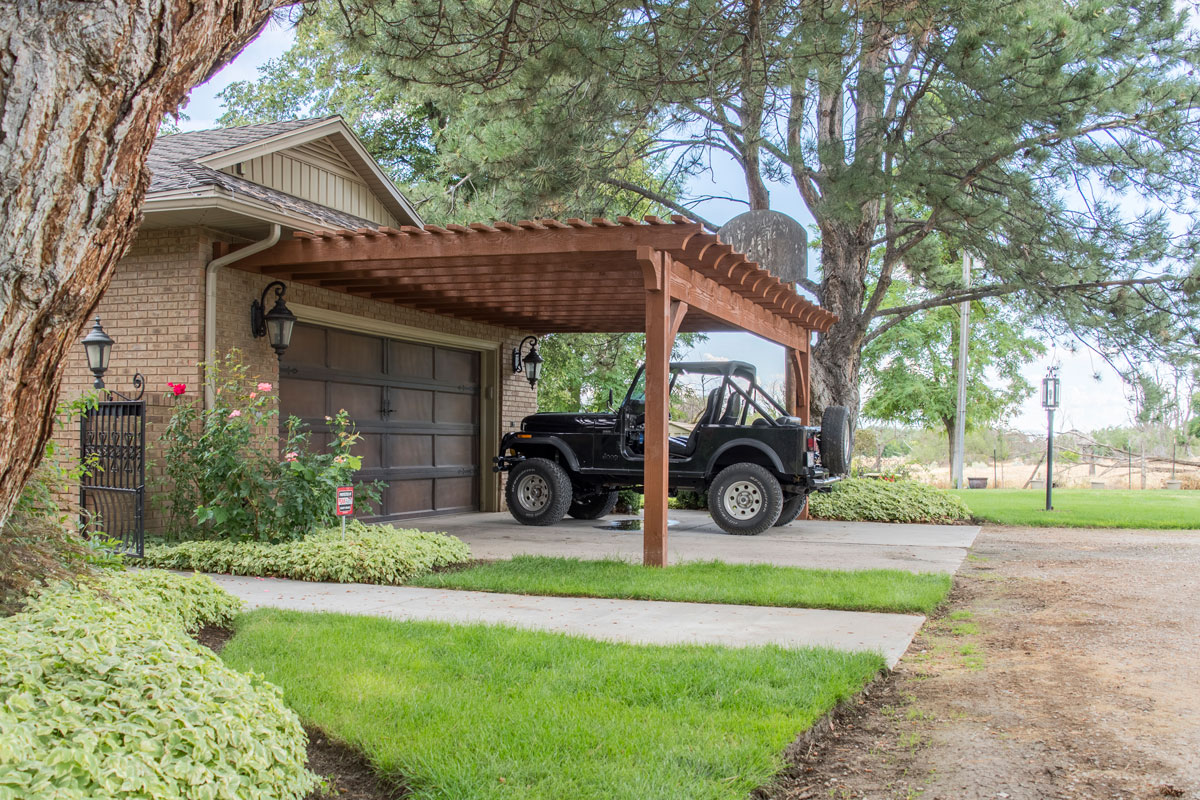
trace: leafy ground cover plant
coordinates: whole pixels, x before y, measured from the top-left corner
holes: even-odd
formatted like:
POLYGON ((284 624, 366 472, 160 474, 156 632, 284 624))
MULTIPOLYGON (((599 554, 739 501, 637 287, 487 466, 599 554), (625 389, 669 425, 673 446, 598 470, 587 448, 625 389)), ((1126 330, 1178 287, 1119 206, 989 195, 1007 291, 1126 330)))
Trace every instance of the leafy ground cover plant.
MULTIPOLYGON (((351 452, 361 439, 345 410, 327 419, 330 427, 329 446, 323 450, 313 447, 310 433, 297 417, 286 420, 283 448, 274 434, 278 412, 273 384, 251 377, 235 349, 219 362, 205 366, 207 380, 213 385, 214 403, 208 408, 186 399, 177 403, 163 437, 166 474, 165 500, 172 537, 274 542, 301 538, 314 528, 333 523, 335 488, 351 484, 362 460, 351 452)), ((355 490, 361 504, 369 505, 379 500, 378 486, 358 483, 355 490)), ((183 384, 170 384, 172 396, 181 397, 183 384)))
POLYGON ((241 604, 203 576, 182 577, 153 571, 107 577, 95 588, 62 583, 39 594, 22 612, 0 620, 0 773, 0 800, 51 797, 61 800, 106 800, 110 798, 179 798, 183 800, 255 800, 262 798, 300 799, 315 787, 318 779, 306 769, 306 737, 295 714, 283 705, 281 692, 258 675, 237 673, 186 633, 204 624, 228 624, 241 604))
POLYGON ((732 564, 716 561, 686 563, 664 567, 649 567, 617 560, 585 560, 525 555, 457 570, 438 572, 413 579, 412 584, 429 587, 539 595, 575 596, 872 611, 929 613, 941 603, 951 588, 951 576, 931 573, 917 574, 899 570, 844 571, 775 566, 766 564, 732 564))
POLYGON ((310 614, 263 609, 239 617, 236 634, 221 653, 232 666, 260 671, 285 691, 288 701, 304 720, 364 752, 381 773, 404 782, 414 798, 464 800, 743 800, 783 768, 785 747, 841 700, 852 696, 884 666, 880 655, 823 649, 737 648, 620 644, 508 627, 411 622, 324 613, 310 614))
POLYGON ((303 539, 276 544, 221 541, 194 541, 171 545, 151 545, 146 548, 145 566, 244 575, 276 577, 308 581, 351 582, 396 585, 439 568, 466 562, 470 557, 469 547, 457 538, 444 534, 397 528, 386 525, 365 525, 356 521, 349 524, 344 539, 340 527, 324 529, 303 539))
POLYGON ((971 519, 970 511, 960 498, 944 490, 911 481, 887 481, 871 479, 847 478, 835 484, 831 493, 818 493, 810 496, 809 504, 811 517, 832 520, 947 524, 971 519))

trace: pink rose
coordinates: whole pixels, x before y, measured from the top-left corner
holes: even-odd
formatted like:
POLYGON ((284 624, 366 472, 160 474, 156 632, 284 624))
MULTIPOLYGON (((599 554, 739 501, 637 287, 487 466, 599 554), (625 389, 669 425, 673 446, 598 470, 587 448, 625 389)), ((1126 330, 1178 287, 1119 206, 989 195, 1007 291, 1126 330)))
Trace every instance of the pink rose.
POLYGON ((293 462, 298 459, 299 453, 295 451, 292 451, 285 454, 285 461, 289 462, 293 462))
POLYGON ((241 410, 234 409, 229 413, 228 418, 232 419, 241 416, 241 410))
POLYGON ((338 455, 340 456, 335 457, 334 462, 340 464, 346 463, 347 459, 345 456, 338 455))
POLYGON ((257 389, 262 392, 268 392, 272 390, 272 384, 268 382, 261 382, 257 384, 257 389))
POLYGON ((251 392, 249 395, 249 399, 255 399, 257 396, 257 392, 251 392))

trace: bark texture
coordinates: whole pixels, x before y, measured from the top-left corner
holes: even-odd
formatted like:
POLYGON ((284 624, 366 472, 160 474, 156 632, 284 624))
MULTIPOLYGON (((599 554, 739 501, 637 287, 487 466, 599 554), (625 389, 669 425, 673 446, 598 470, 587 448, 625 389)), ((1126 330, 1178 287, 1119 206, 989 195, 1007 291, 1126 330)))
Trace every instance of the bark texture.
POLYGON ((135 235, 149 178, 145 163, 163 114, 175 110, 189 91, 234 56, 259 32, 280 0, 47 0, 0 3, 0 526, 6 521, 22 489, 38 463, 51 430, 64 357, 77 344, 81 328, 109 282, 117 262, 135 235))

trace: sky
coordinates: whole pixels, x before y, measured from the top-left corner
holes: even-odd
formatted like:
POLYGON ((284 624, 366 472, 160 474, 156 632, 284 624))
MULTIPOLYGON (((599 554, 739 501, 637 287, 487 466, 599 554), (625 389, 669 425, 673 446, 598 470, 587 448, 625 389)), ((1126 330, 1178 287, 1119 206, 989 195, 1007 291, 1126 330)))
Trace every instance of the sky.
MULTIPOLYGON (((1087 431, 1129 424, 1134 412, 1119 374, 1100 358, 1083 348, 1072 354, 1065 349, 1066 342, 1045 341, 1047 355, 1025 366, 1023 374, 1037 388, 1051 363, 1059 364, 1062 383, 1062 405, 1056 415, 1055 429, 1087 431)), ((217 94, 232 82, 257 79, 257 67, 285 52, 295 38, 289 23, 274 21, 234 60, 204 84, 194 89, 183 112, 188 118, 179 122, 181 130, 198 130, 215 127, 222 108, 217 94)), ((783 348, 746 333, 715 333, 686 356, 690 360, 735 359, 755 363, 762 385, 783 384, 783 348)), ((695 196, 709 195, 745 197, 745 186, 738 167, 726 155, 713 159, 711 173, 695 177, 686 189, 695 196)), ((1007 423, 1007 427, 1030 433, 1046 430, 1046 412, 1040 407, 1040 390, 1028 399, 1007 423)), ((790 215, 807 227, 813 222, 794 187, 777 183, 771 186, 772 208, 790 215)), ((747 210, 744 204, 714 198, 695 206, 696 212, 718 225, 747 210)), ((810 265, 816 262, 817 253, 810 252, 810 265)))

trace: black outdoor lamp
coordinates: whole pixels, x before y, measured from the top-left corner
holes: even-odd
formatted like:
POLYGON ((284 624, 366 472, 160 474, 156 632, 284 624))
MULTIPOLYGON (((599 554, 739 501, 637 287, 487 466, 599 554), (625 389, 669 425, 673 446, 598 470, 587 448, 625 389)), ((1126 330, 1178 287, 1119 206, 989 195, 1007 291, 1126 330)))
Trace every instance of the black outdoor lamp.
POLYGON ((536 384, 540 379, 543 361, 537 350, 538 339, 533 336, 527 336, 512 352, 514 373, 525 373, 531 387, 536 389, 536 384), (531 343, 528 353, 522 358, 521 352, 527 342, 531 343))
POLYGON ((1053 423, 1055 410, 1059 407, 1061 382, 1057 375, 1059 367, 1051 366, 1042 382, 1042 405, 1047 411, 1048 419, 1047 452, 1046 511, 1053 511, 1052 500, 1053 472, 1053 423))
POLYGON ((270 344, 280 358, 289 345, 297 318, 284 303, 285 285, 282 281, 273 281, 264 288, 261 300, 252 301, 251 312, 251 323, 252 333, 255 338, 268 337, 270 344), (274 305, 269 311, 265 310, 267 295, 274 287, 276 297, 274 305))
POLYGON ((101 325, 99 316, 96 316, 93 327, 80 342, 84 347, 89 368, 95 377, 93 387, 99 390, 104 388, 103 377, 109 366, 111 350, 114 340, 106 334, 101 325))

